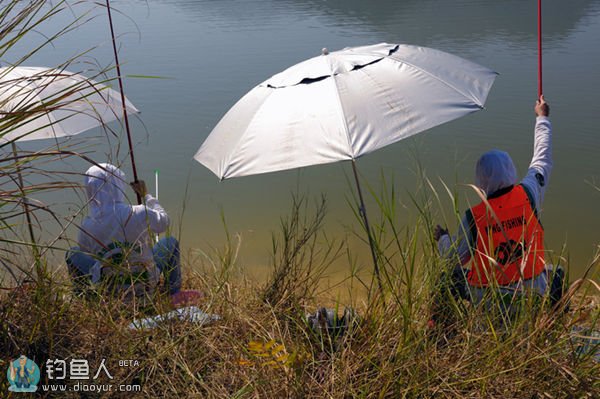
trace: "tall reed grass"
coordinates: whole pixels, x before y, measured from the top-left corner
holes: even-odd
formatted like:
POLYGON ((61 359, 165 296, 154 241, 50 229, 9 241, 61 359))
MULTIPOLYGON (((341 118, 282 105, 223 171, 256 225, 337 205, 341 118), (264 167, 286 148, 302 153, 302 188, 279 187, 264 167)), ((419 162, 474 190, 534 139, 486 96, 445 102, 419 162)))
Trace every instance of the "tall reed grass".
MULTIPOLYGON (((65 203, 44 203, 48 193, 70 191, 73 197, 81 199, 81 173, 72 171, 67 165, 75 159, 86 164, 96 164, 90 155, 91 146, 84 140, 72 139, 57 139, 53 142, 35 146, 37 150, 23 150, 21 144, 34 130, 17 137, 10 133, 29 124, 32 120, 45 121, 46 113, 56 109, 69 107, 83 85, 75 84, 59 92, 49 92, 40 87, 37 93, 43 97, 38 103, 28 103, 23 99, 27 78, 7 78, 13 69, 22 66, 31 66, 30 61, 42 51, 47 51, 55 42, 94 18, 93 8, 86 7, 80 15, 76 12, 84 2, 30 0, 26 1, 3 1, 0 13, 0 89, 2 93, 0 100, 0 217, 2 223, 0 229, 0 278, 8 284, 25 281, 40 283, 48 279, 51 272, 46 266, 49 253, 63 250, 61 241, 68 229, 72 227, 82 211, 81 200, 70 215, 64 213, 65 203), (45 35, 41 33, 54 17, 67 13, 72 17, 68 24, 45 35)), ((47 66, 59 71, 69 68, 100 83, 111 83, 107 75, 111 68, 102 68, 89 57, 87 49, 58 65, 47 66)), ((102 130, 104 138, 115 137, 111 142, 117 154, 119 146, 118 131, 104 124, 102 130)), ((53 121, 41 128, 52 128, 53 121)))

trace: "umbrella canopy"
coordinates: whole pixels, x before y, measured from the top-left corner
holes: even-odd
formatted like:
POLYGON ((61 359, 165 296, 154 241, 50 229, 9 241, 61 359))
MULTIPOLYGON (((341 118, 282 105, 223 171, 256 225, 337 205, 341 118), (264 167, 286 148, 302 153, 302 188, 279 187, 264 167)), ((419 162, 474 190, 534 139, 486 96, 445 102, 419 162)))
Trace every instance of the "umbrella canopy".
POLYGON ((219 122, 194 157, 222 179, 345 160, 353 160, 385 146, 482 108, 497 73, 474 63, 441 51, 423 47, 383 43, 377 45, 349 48, 330 53, 325 49, 321 55, 295 65, 258 85, 237 102, 219 122))
MULTIPOLYGON (((42 67, 1 67, 0 72, 0 132, 6 132, 0 138, 0 143, 16 140, 21 141, 54 138, 74 135, 117 119, 123 116, 123 106, 118 92, 83 76, 64 70, 51 69, 42 67)), ((127 113, 136 113, 140 112, 129 101, 125 100, 127 113)))

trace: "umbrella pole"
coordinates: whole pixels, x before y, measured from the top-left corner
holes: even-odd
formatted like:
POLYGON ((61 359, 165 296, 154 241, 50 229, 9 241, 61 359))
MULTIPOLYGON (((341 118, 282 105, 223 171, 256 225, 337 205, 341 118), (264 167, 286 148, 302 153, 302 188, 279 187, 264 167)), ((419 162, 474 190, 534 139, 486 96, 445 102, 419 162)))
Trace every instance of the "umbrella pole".
MULTIPOLYGON (((119 86, 123 112, 123 116, 125 124, 129 148, 129 152, 133 171, 134 183, 139 182, 133 150, 133 146, 126 107, 126 103, 123 86, 117 48, 112 19, 110 3, 109 0, 106 0, 106 4, 112 40, 114 54, 117 74, 117 78, 119 86)), ((136 191, 137 202, 142 205, 142 199, 140 194, 136 191)))
MULTIPOLYGON (((24 183, 20 166, 18 165, 17 154, 17 150, 14 140, 11 144, 14 157, 15 157, 15 164, 18 182, 18 187, 22 197, 22 203, 25 214, 30 238, 35 260, 37 266, 39 260, 39 255, 32 223, 28 201, 24 188, 24 183)), ((39 269, 38 271, 38 277, 42 276, 39 269)))
POLYGON ((379 289, 381 294, 383 294, 383 287, 382 283, 379 269, 377 253, 376 254, 375 244, 370 228, 367 215, 366 208, 363 197, 356 166, 356 161, 352 158, 352 167, 354 175, 358 193, 360 204, 359 212, 363 220, 366 229, 371 252, 373 261, 375 274, 378 282, 379 289))

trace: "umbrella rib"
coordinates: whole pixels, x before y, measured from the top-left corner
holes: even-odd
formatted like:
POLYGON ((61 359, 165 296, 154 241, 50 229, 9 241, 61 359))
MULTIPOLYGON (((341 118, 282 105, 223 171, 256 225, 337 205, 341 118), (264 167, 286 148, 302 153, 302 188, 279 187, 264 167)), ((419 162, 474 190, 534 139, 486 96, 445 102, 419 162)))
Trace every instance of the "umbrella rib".
MULTIPOLYGON (((399 59, 395 59, 391 57, 386 57, 396 62, 400 62, 406 65, 424 73, 436 80, 444 84, 452 89, 464 97, 469 99, 473 101, 481 110, 485 107, 475 98, 465 93, 457 88, 453 85, 434 74, 424 69, 404 60, 399 59)), ((498 73, 494 72, 496 75, 498 73)))
MULTIPOLYGON (((50 122, 49 126, 55 139, 57 136, 57 131, 59 126, 56 125, 57 121, 53 116, 51 116, 50 112, 46 111, 45 114, 49 120, 50 122)), ((43 87, 41 87, 40 93, 37 95, 41 102, 43 103, 44 98, 41 97, 41 93, 48 87, 48 85, 55 82, 58 76, 62 76, 59 74, 55 76, 54 76, 50 82, 49 83, 45 83, 43 87)), ((47 72, 46 73, 45 71, 44 76, 46 76, 47 72)), ((52 77, 52 74, 48 76, 52 77)))
POLYGON ((264 99, 260 107, 257 108, 257 112, 254 113, 252 117, 249 121, 245 128, 243 133, 239 137, 228 158, 223 171, 219 177, 221 181, 227 178, 227 174, 231 166, 231 160, 235 152, 240 146, 243 141, 243 139, 247 133, 249 127, 258 115, 258 111, 267 100, 274 92, 277 88, 271 88, 269 94, 264 99))
POLYGON ((335 87, 334 91, 338 100, 338 102, 341 114, 342 125, 346 134, 348 142, 348 147, 351 158, 353 160, 355 159, 353 146, 344 110, 343 104, 340 97, 336 79, 337 74, 331 77, 335 87))

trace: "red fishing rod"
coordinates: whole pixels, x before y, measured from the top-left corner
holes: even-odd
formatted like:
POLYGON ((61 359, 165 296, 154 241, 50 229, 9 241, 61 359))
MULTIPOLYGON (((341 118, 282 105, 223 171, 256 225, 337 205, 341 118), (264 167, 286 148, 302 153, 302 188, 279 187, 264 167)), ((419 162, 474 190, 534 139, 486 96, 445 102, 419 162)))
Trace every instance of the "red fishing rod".
POLYGON ((542 86, 542 0, 538 0, 538 98, 540 98, 543 93, 542 86))
MULTIPOLYGON (((137 172, 133 149, 133 146, 126 107, 126 103, 119 61, 114 30, 113 25, 111 12, 110 1, 106 0, 106 4, 112 40, 115 61, 117 74, 117 78, 119 86, 123 112, 123 117, 125 124, 129 148, 129 152, 133 171, 134 183, 139 183, 137 172)), ((136 191, 136 195, 138 204, 142 204, 142 200, 141 195, 136 191)))

